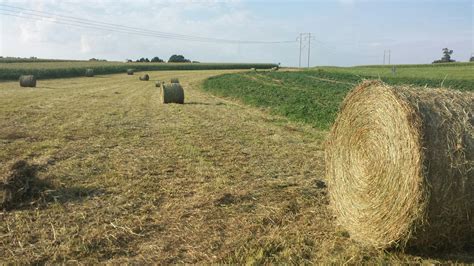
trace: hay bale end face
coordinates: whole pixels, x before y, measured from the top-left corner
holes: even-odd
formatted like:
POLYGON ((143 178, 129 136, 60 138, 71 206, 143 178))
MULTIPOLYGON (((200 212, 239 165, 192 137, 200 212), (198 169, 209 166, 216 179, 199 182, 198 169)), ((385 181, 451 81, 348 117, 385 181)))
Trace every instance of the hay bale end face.
POLYGON ((21 87, 36 87, 36 77, 33 75, 22 75, 21 77, 20 75, 19 82, 21 87))
POLYGON ((86 77, 93 77, 94 75, 94 70, 92 69, 86 69, 85 74, 86 77))
POLYGON ((178 78, 172 78, 170 81, 170 83, 180 83, 178 78))
POLYGON ((326 176, 331 199, 331 203, 339 223, 347 229, 353 239, 367 246, 382 248, 397 246, 417 247, 423 249, 443 248, 451 246, 460 247, 473 240, 474 233, 474 92, 461 92, 439 89, 418 89, 407 87, 391 87, 380 82, 371 81, 363 83, 350 92, 342 104, 340 113, 332 129, 326 144, 326 176))
POLYGON ((134 75, 134 69, 127 69, 127 75, 134 75))
POLYGON ((162 87, 161 95, 162 103, 166 104, 169 103, 174 103, 183 104, 184 102, 184 91, 182 87, 179 83, 172 83, 170 84, 163 84, 162 87))
POLYGON ((148 81, 149 80, 149 76, 150 75, 146 74, 144 75, 140 77, 139 76, 139 80, 144 81, 148 81))

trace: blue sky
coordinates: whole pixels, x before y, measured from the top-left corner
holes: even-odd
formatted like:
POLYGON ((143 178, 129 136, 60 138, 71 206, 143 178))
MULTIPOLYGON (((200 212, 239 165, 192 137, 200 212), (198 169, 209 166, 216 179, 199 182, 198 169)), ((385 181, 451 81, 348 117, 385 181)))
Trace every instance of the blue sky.
MULTIPOLYGON (((154 1, 150 0, 118 1, 99 0, 95 1, 73 0, 66 1, 52 0, 18 1, 0 0, 0 4, 9 5, 94 20, 166 32, 226 39, 274 41, 295 40, 300 32, 309 32, 313 34, 310 65, 337 65, 344 66, 382 63, 384 50, 391 50, 391 63, 429 63, 441 57, 441 49, 447 47, 454 50, 453 59, 466 62, 474 51, 474 24, 473 19, 474 1, 468 0, 440 1, 376 0, 266 1, 235 0, 225 1, 154 1)), ((233 44, 205 43, 163 39, 61 25, 56 24, 47 19, 31 20, 0 14, 0 55, 26 57, 88 59, 94 57, 121 61, 127 58, 133 58, 159 56, 166 59, 173 53, 182 54, 191 59, 206 62, 280 62, 288 67, 298 65, 299 43, 273 44, 233 44)))

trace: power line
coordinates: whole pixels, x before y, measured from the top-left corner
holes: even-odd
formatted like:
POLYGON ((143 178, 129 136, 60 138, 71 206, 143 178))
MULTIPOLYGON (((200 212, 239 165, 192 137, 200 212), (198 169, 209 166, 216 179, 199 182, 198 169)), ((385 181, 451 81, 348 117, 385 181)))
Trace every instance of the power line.
POLYGON ((35 10, 0 4, 0 11, 8 13, 0 13, 0 14, 10 16, 43 21, 45 18, 50 22, 58 24, 72 26, 116 32, 130 34, 168 39, 191 41, 220 43, 241 44, 276 44, 295 43, 297 40, 279 41, 266 41, 244 40, 237 40, 214 38, 204 37, 189 35, 169 33, 127 26, 116 24, 97 21, 69 16, 58 15, 53 13, 35 10))

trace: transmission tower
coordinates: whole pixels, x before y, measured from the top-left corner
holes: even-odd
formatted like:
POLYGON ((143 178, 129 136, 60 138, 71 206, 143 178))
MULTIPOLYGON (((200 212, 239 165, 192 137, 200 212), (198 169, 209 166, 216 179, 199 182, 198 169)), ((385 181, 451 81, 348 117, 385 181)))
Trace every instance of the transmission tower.
POLYGON ((307 54, 307 66, 309 69, 310 65, 311 43, 311 37, 312 39, 311 33, 300 33, 299 37, 297 39, 299 42, 299 66, 301 69, 302 65, 302 55, 304 50, 306 50, 307 54))

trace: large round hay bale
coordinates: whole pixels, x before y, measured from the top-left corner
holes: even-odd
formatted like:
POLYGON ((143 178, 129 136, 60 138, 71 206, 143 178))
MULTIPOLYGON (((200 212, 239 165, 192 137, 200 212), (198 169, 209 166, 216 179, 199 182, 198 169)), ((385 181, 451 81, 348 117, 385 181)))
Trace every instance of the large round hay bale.
POLYGON ((144 81, 148 81, 149 79, 149 75, 147 74, 144 75, 139 77, 139 80, 144 81))
POLYGON ((134 69, 127 69, 127 75, 134 75, 134 69))
POLYGON ((170 81, 170 83, 180 83, 178 78, 172 78, 170 81))
POLYGON ((92 69, 86 69, 85 74, 86 77, 93 77, 94 75, 94 70, 92 69))
POLYGON ((21 77, 20 75, 19 82, 21 87, 36 87, 36 77, 33 75, 22 75, 21 77))
POLYGON ((399 246, 413 246, 424 249, 440 248, 448 246, 461 246, 474 240, 474 93, 439 89, 417 89, 409 87, 392 87, 380 82, 371 81, 363 83, 350 92, 342 104, 340 112, 328 138, 326 149, 326 174, 331 202, 339 223, 348 231, 353 239, 365 245, 380 248, 399 246))
POLYGON ((176 103, 183 104, 184 102, 184 91, 182 87, 179 83, 172 83, 170 84, 164 84, 162 85, 161 98, 163 103, 176 103))

